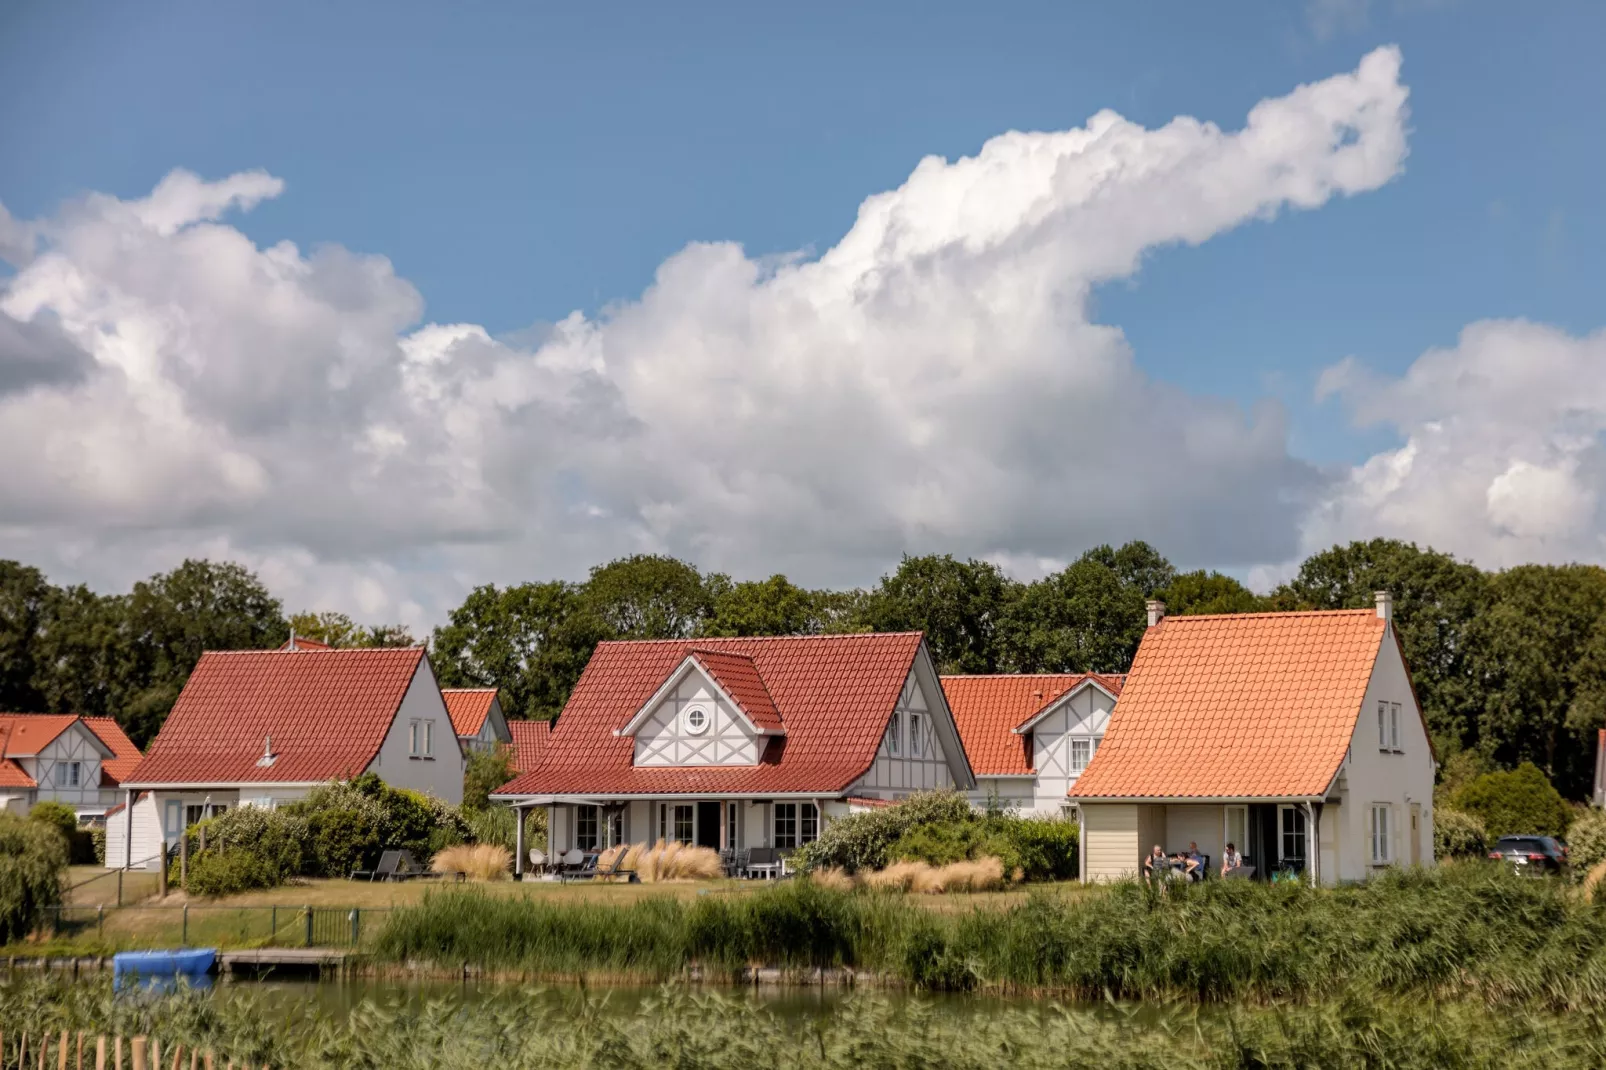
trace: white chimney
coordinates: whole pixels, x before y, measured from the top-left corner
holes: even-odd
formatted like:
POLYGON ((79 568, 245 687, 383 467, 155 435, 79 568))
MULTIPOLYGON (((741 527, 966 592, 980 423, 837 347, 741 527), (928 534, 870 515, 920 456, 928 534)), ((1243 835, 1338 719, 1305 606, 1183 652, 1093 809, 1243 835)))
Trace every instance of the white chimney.
POLYGON ((1375 592, 1376 616, 1386 622, 1392 621, 1393 611, 1393 597, 1391 592, 1385 590, 1375 592))
POLYGON ((1158 600, 1150 600, 1146 604, 1149 627, 1157 626, 1164 618, 1166 610, 1165 602, 1158 600))

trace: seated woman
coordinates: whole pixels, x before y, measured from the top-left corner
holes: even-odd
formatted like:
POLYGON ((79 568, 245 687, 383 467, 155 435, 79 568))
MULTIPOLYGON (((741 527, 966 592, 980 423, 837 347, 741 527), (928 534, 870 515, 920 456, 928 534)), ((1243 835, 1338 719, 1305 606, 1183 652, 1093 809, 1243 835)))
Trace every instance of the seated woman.
POLYGON ((1158 883, 1168 878, 1171 871, 1171 859, 1165 855, 1162 847, 1157 844, 1153 846, 1151 854, 1145 859, 1143 866, 1145 877, 1152 882, 1158 883))
POLYGON ((1203 881, 1205 874, 1205 861, 1199 850, 1196 842, 1190 841, 1187 852, 1182 856, 1185 877, 1191 881, 1203 881))

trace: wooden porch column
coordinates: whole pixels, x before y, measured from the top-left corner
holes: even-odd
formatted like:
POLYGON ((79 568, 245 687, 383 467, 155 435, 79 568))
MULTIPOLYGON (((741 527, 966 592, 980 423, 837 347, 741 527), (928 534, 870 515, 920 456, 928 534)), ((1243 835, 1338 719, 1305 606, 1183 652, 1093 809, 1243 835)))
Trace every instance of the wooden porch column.
POLYGON ((515 838, 516 846, 514 864, 514 872, 515 880, 523 880, 526 851, 524 822, 526 811, 524 807, 516 805, 512 808, 516 823, 515 838))
POLYGON ((124 870, 130 869, 132 864, 132 849, 133 815, 135 800, 135 792, 130 789, 125 792, 125 847, 124 870))

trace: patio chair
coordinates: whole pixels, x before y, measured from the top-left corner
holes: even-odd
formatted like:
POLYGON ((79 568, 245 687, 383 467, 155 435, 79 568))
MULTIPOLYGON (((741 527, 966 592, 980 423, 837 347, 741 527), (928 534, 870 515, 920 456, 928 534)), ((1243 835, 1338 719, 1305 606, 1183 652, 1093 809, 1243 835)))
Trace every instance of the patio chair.
POLYGON ((744 871, 749 878, 756 875, 762 879, 770 879, 780 874, 783 864, 775 848, 769 847, 757 847, 750 849, 744 871))
POLYGON ((404 881, 408 879, 438 879, 444 875, 419 864, 409 850, 404 849, 397 852, 400 857, 396 870, 389 879, 400 881, 404 881))
POLYGON ((371 870, 357 869, 352 871, 348 879, 366 878, 370 881, 392 879, 403 864, 403 856, 408 852, 393 850, 383 851, 377 866, 371 870))
POLYGON ((726 877, 730 877, 734 875, 735 858, 736 852, 730 848, 724 848, 719 851, 719 856, 721 871, 726 877))
POLYGON ((564 862, 564 867, 559 873, 560 882, 566 882, 570 880, 586 880, 594 878, 598 872, 598 864, 599 854, 595 852, 585 852, 573 851, 565 855, 564 862), (570 864, 570 856, 576 854, 581 855, 577 864, 570 864))
POLYGON ((530 867, 528 872, 535 875, 543 874, 547 867, 547 857, 544 852, 536 849, 531 849, 528 854, 528 859, 530 867))

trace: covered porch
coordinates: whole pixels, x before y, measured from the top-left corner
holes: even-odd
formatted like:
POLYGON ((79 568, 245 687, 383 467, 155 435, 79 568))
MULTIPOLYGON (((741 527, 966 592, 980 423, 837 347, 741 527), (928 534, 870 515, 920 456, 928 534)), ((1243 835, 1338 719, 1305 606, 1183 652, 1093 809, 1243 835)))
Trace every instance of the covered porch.
POLYGON ((531 867, 531 845, 525 842, 524 817, 535 807, 546 810, 548 841, 542 855, 548 861, 576 852, 595 854, 620 845, 680 843, 718 851, 727 870, 734 875, 745 871, 744 859, 755 849, 776 852, 780 858, 818 837, 825 822, 850 808, 840 799, 812 796, 732 797, 714 796, 612 797, 534 796, 507 801, 516 815, 515 879, 523 879, 531 867))
POLYGON ((1208 878, 1220 878, 1227 844, 1236 846, 1251 879, 1266 880, 1282 875, 1330 885, 1337 877, 1337 804, 1323 799, 1241 799, 1221 800, 1082 801, 1079 808, 1081 839, 1080 865, 1082 882, 1102 882, 1142 875, 1144 861, 1156 844, 1169 856, 1186 854, 1193 843, 1205 858, 1208 878))

